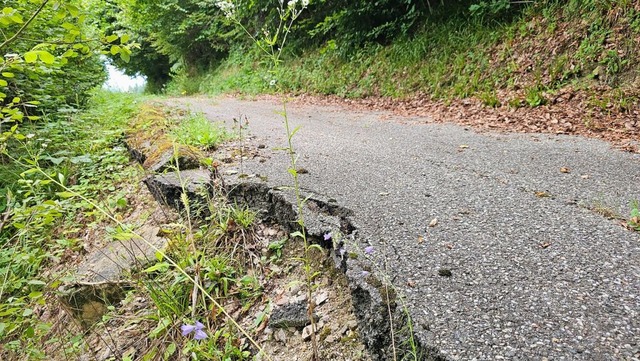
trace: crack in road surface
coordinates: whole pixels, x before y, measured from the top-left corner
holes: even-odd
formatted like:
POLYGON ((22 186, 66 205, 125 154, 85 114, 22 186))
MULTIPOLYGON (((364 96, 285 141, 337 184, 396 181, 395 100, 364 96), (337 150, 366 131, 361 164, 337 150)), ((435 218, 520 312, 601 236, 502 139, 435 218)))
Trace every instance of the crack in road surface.
MULTIPOLYGON (((640 357, 640 235, 603 216, 575 204, 599 204, 620 215, 629 214, 629 201, 640 198, 640 157, 612 149, 606 142, 569 136, 477 133, 453 124, 428 124, 428 119, 395 117, 381 112, 355 111, 337 107, 300 105, 288 104, 289 119, 302 129, 293 137, 299 165, 309 172, 299 176, 303 187, 333 198, 338 205, 351 211, 348 219, 357 230, 353 243, 346 243, 347 251, 372 245, 374 264, 368 265, 361 259, 348 259, 346 272, 355 290, 363 286, 362 267, 382 267, 406 301, 417 338, 433 359, 488 360, 632 360, 640 357), (445 278, 441 270, 450 271, 445 278)), ((276 149, 285 146, 286 138, 278 104, 267 100, 253 101, 222 97, 213 99, 183 98, 174 100, 204 114, 210 119, 230 122, 234 118, 247 116, 250 136, 242 142, 258 151, 258 156, 243 161, 242 165, 223 165, 239 174, 258 174, 250 180, 227 176, 240 182, 261 182, 270 189, 291 185, 287 154, 276 149)), ((379 320, 370 319, 371 328, 384 327, 379 320)), ((321 224, 317 232, 338 231, 321 224)), ((360 314, 361 324, 365 318, 381 316, 360 314)), ((369 346, 383 348, 372 344, 381 340, 370 339, 369 346)))

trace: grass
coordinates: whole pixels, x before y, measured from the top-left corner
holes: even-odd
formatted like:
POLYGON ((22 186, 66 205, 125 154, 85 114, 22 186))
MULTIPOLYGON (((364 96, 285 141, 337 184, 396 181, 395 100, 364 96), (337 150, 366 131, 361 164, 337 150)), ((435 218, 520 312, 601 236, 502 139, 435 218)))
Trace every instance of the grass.
POLYGON ((176 143, 194 146, 206 150, 214 150, 222 143, 236 137, 226 129, 223 125, 213 123, 207 119, 201 114, 191 114, 186 119, 182 120, 178 126, 171 131, 171 136, 176 143))

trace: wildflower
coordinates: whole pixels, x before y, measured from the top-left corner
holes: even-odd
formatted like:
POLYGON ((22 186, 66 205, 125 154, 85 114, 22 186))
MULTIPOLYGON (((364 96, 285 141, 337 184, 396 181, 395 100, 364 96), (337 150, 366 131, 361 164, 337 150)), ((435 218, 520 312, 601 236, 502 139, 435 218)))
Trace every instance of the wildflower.
POLYGON ((374 247, 372 246, 368 246, 364 248, 364 250, 365 254, 370 255, 373 253, 374 249, 374 247))
POLYGON ((224 13, 227 18, 232 18, 234 15, 235 10, 235 6, 234 3, 229 0, 220 0, 215 3, 218 8, 224 13))
POLYGON ((339 251, 340 255, 343 256, 346 254, 346 249, 343 247, 341 247, 339 251))
POLYGON ((271 86, 275 86, 277 81, 274 79, 272 79, 269 84, 271 86))
POLYGON ((332 239, 332 235, 331 232, 327 232, 329 233, 324 234, 324 241, 328 241, 332 239))
POLYGON ((190 333, 194 333, 193 338, 196 340, 202 340, 208 337, 207 336, 207 335, 203 330, 205 326, 201 323, 197 321, 196 321, 195 325, 193 325, 185 324, 181 326, 182 335, 185 336, 189 335, 190 333))
POLYGON ((364 277, 366 277, 371 273, 365 270, 363 271, 362 272, 362 276, 364 277))

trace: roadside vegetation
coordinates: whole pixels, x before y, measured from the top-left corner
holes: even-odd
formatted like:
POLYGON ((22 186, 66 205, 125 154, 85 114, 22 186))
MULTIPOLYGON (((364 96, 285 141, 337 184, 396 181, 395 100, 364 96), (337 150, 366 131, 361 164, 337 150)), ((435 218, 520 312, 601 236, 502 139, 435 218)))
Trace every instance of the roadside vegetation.
MULTIPOLYGON (((376 96, 398 98, 422 96, 432 99, 452 100, 473 97, 489 107, 537 107, 554 102, 558 94, 568 91, 582 94, 589 107, 608 113, 626 113, 635 111, 638 104, 637 84, 638 38, 640 31, 640 4, 636 1, 613 2, 596 0, 563 2, 559 1, 512 2, 499 0, 482 1, 425 2, 408 0, 400 3, 383 1, 373 4, 343 4, 338 1, 310 2, 309 9, 292 29, 291 42, 282 55, 283 62, 278 74, 270 74, 263 65, 258 45, 246 41, 215 8, 190 3, 184 8, 199 15, 181 18, 181 29, 163 27, 166 18, 174 16, 173 7, 163 11, 160 3, 135 2, 130 10, 154 10, 152 15, 134 15, 122 19, 123 24, 133 23, 155 34, 155 48, 174 65, 163 74, 173 79, 164 85, 166 92, 177 94, 235 92, 254 94, 274 91, 272 80, 277 79, 280 89, 295 94, 330 94, 351 98, 376 96), (197 34, 196 47, 187 48, 180 33, 197 34), (202 27, 198 19, 213 19, 215 26, 202 27), (198 57, 204 49, 208 49, 207 56, 198 57)), ((277 13, 269 10, 267 2, 257 1, 246 7, 238 5, 235 15, 255 37, 277 22, 277 13)), ((142 47, 143 55, 153 50, 142 47)))

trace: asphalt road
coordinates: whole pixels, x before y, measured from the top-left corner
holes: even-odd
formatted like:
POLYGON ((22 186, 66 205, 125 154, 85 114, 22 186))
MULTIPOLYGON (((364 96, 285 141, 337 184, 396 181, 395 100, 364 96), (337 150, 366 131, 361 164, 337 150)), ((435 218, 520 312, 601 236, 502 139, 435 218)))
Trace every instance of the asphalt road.
MULTIPOLYGON (((302 129, 293 137, 300 164, 308 173, 301 175, 302 186, 332 198, 353 211, 358 230, 358 247, 373 246, 376 259, 383 265, 406 298, 418 337, 423 343, 438 350, 445 357, 454 360, 637 360, 640 356, 640 233, 628 230, 604 214, 629 215, 631 200, 640 199, 640 155, 613 150, 608 143, 576 137, 535 134, 513 135, 479 133, 451 124, 429 124, 429 119, 403 118, 377 112, 353 111, 344 108, 288 104, 290 122, 302 129)), ((286 138, 279 104, 269 100, 245 101, 229 98, 205 99, 188 98, 175 100, 205 114, 209 119, 225 121, 246 116, 249 122, 248 147, 266 146, 256 158, 243 161, 241 172, 264 175, 271 186, 291 185, 286 154, 275 149, 284 146, 286 138)))

